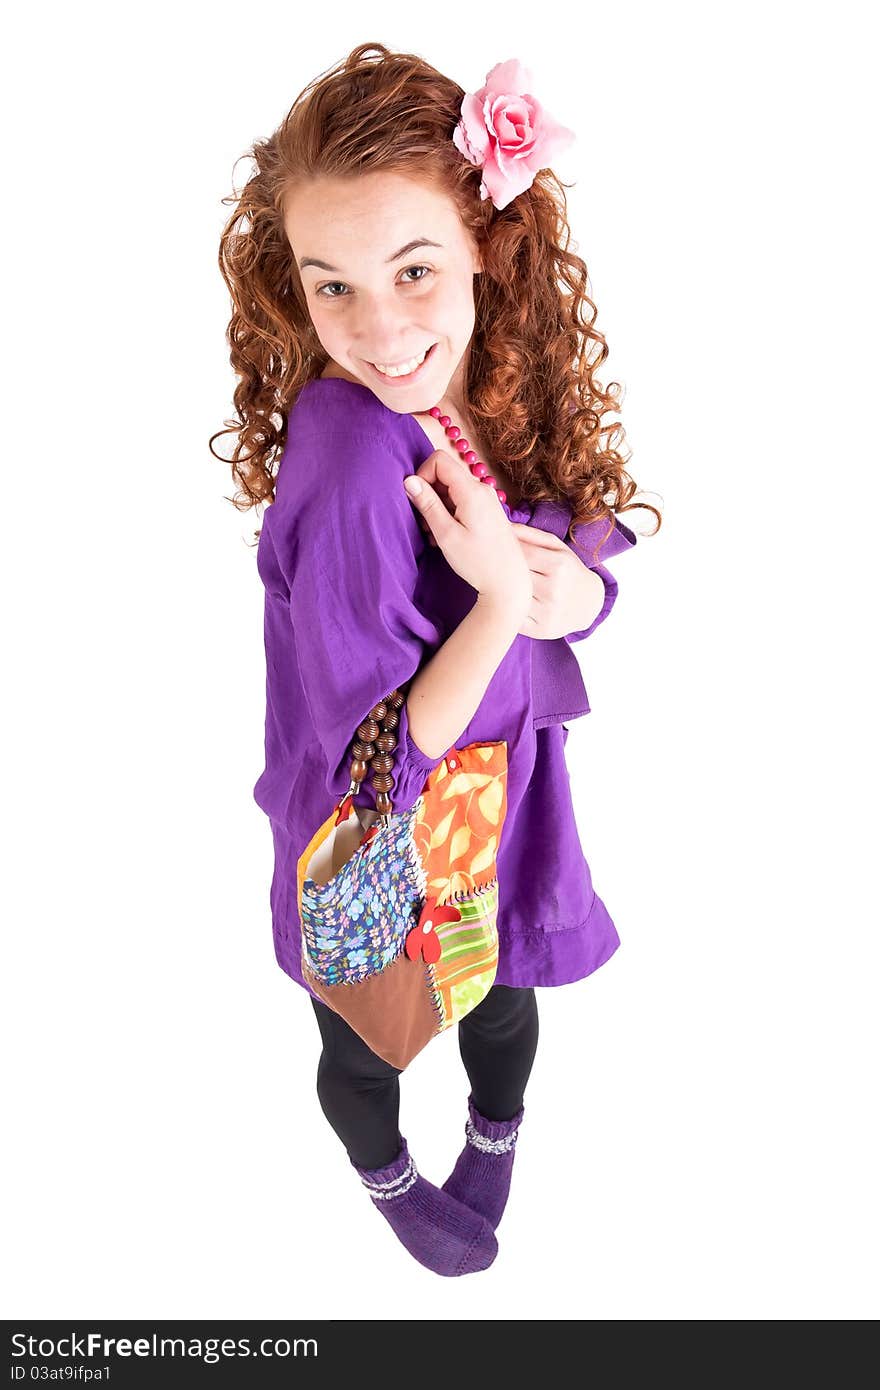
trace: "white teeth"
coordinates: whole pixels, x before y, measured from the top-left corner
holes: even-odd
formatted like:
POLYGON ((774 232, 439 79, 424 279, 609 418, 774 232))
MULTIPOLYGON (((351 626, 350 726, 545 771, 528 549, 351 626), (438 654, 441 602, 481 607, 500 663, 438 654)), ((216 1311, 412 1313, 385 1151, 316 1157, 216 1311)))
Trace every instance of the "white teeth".
POLYGON ((419 357, 411 359, 407 362, 399 364, 393 366, 379 363, 372 363, 383 375, 395 377, 406 375, 414 371, 421 363, 425 358, 429 349, 426 349, 424 353, 419 357))

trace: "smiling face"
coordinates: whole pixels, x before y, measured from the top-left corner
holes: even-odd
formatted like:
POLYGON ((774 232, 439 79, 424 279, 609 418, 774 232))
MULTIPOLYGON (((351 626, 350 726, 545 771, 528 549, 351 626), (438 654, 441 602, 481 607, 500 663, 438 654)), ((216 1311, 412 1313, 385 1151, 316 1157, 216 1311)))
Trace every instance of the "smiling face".
POLYGON ((438 189, 399 174, 374 172, 347 179, 322 177, 300 186, 288 196, 284 216, 285 230, 298 266, 312 325, 330 360, 326 373, 364 384, 391 409, 401 413, 427 410, 443 398, 458 400, 475 320, 473 277, 481 268, 477 249, 462 224, 453 200, 438 189), (410 366, 430 349, 421 366, 400 376, 386 373, 379 368, 410 366))

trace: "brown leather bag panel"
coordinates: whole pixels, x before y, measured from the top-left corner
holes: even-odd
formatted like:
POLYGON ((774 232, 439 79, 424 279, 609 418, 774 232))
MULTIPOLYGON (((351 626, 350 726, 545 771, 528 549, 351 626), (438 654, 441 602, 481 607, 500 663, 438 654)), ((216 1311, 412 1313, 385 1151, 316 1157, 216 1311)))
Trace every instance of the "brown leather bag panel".
POLYGON ((412 961, 403 952, 394 962, 379 973, 358 982, 326 985, 309 972, 309 985, 316 995, 343 1017, 374 1053, 402 1071, 439 1030, 440 1017, 431 1000, 432 977, 429 966, 422 960, 412 961), (336 1008, 336 1001, 344 998, 344 1008, 336 1008))

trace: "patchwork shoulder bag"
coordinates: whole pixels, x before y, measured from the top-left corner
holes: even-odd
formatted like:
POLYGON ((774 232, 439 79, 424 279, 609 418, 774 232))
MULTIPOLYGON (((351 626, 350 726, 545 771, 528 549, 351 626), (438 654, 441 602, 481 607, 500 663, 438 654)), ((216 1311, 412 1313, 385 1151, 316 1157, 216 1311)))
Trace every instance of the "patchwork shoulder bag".
POLYGON ((297 901, 300 914, 303 976, 313 993, 345 1020, 373 1051, 402 1072, 429 1041, 460 1020, 484 998, 494 982, 498 961, 498 900, 497 855, 507 809, 507 745, 505 741, 476 743, 452 749, 429 775, 413 808, 394 814, 390 794, 402 694, 398 688, 376 705, 358 728, 353 741, 350 789, 315 833, 297 861, 297 901), (360 812, 374 818, 365 833, 352 799, 371 767, 377 810, 360 812))

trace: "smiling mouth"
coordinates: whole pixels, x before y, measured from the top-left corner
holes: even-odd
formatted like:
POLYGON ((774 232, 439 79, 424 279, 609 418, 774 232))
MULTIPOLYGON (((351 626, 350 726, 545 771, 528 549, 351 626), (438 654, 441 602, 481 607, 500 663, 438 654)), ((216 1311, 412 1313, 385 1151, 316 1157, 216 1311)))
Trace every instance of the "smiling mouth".
POLYGON ((391 374, 383 371, 373 362, 368 362, 368 364, 378 377, 387 382, 406 382, 414 379, 421 371, 430 358, 437 345, 436 341, 426 351, 423 357, 411 371, 404 373, 395 372, 391 374))

